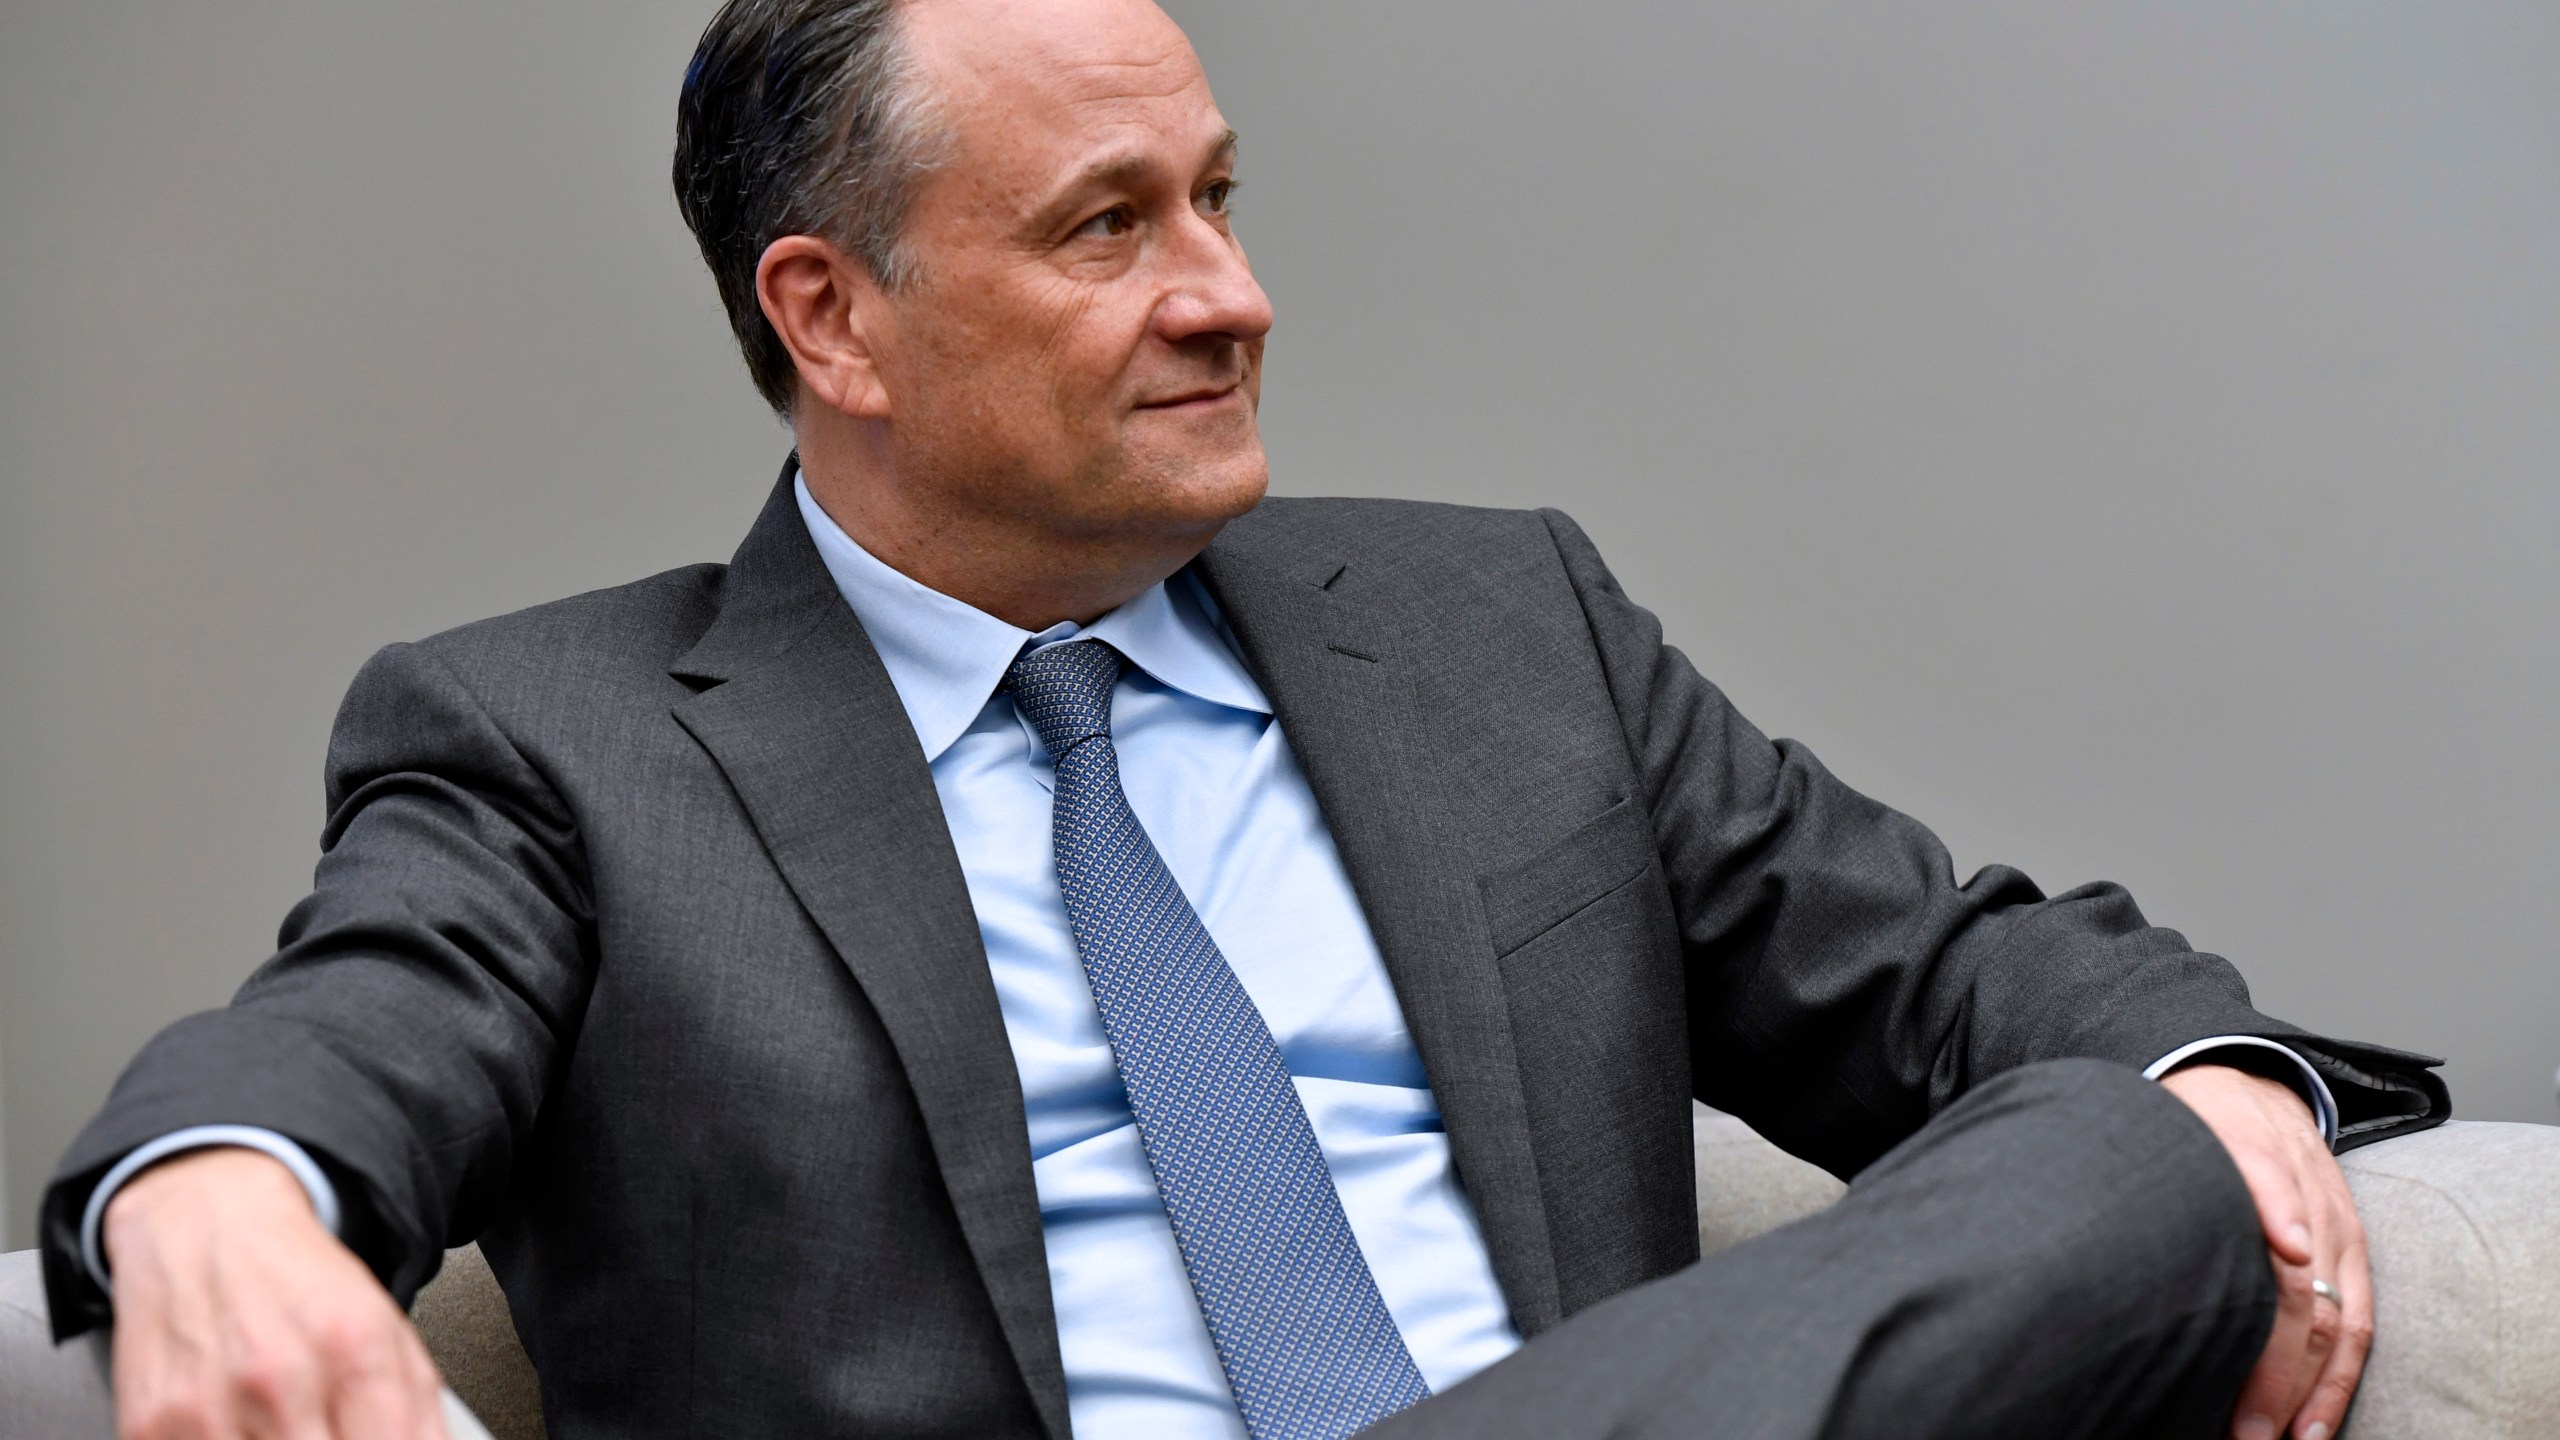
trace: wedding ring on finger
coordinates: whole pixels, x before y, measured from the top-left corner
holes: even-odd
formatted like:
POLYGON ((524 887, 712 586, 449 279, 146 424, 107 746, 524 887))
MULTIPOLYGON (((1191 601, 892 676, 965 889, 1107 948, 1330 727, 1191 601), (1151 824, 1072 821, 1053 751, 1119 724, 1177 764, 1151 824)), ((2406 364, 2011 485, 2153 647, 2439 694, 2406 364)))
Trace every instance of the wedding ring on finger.
POLYGON ((2343 1308, 2343 1298, 2339 1290, 2327 1280, 2315 1278, 2309 1283, 2314 1296, 2343 1308))

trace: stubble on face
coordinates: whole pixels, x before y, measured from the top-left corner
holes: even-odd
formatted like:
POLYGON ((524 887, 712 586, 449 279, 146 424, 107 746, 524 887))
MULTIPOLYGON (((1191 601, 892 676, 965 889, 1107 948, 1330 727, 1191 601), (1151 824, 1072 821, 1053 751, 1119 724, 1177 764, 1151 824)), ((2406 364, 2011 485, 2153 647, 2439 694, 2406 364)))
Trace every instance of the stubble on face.
POLYGON ((947 160, 920 193, 907 229, 921 272, 892 299, 897 338, 881 355, 899 475, 954 508, 1009 528, 1030 527, 1063 541, 1133 539, 1155 533, 1208 533, 1260 500, 1268 475, 1255 417, 1268 308, 1225 221, 1233 143, 1186 38, 1147 0, 937 0, 906 11, 910 49, 951 141, 947 160))

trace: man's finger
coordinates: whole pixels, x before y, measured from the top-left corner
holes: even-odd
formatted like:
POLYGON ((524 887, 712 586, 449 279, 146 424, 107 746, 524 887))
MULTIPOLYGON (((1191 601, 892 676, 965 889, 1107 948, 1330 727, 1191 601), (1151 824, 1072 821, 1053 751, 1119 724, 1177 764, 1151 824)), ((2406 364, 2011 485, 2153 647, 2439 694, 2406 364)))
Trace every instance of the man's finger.
POLYGON ((221 1398, 221 1387, 210 1372, 186 1375, 148 1360, 128 1364, 125 1347, 119 1345, 114 1391, 119 1435, 124 1440, 197 1440, 236 1432, 239 1428, 221 1398), (128 1373, 142 1372, 147 1378, 127 1380, 128 1373))
POLYGON ((227 1406, 242 1434, 252 1440, 332 1440, 326 1405, 326 1379, 297 1332, 268 1323, 274 1316, 246 1322, 234 1319, 224 1352, 224 1381, 228 1387, 227 1406))
POLYGON ((2297 1440, 2330 1440, 2342 1423, 2370 1351, 2373 1331, 2373 1306, 2368 1257, 2361 1227, 2350 1206, 2339 1227, 2343 1233, 2334 1269, 2337 1277, 2332 1283, 2339 1293, 2339 1334, 2309 1395, 2294 1422, 2293 1433, 2297 1440))
POLYGON ((364 1437, 384 1437, 388 1440, 443 1440, 439 1388, 430 1365, 423 1377, 407 1365, 390 1365, 349 1378, 339 1389, 331 1416, 334 1433, 341 1440, 360 1440, 364 1437))
POLYGON ((2253 1154, 2241 1163, 2242 1174, 2256 1204, 2263 1232, 2278 1263, 2309 1267, 2317 1255, 2313 1213, 2298 1176, 2264 1156, 2253 1154))
POLYGON ((2265 1349, 2245 1384, 2233 1412, 2234 1440, 2276 1440, 2290 1417, 2296 1414, 2318 1375, 2326 1352, 2315 1358, 2311 1347, 2318 1318, 2314 1308, 2327 1304, 2313 1295, 2309 1267, 2276 1261, 2273 1266, 2278 1289, 2278 1312, 2265 1349))
POLYGON ((341 1440, 380 1436, 388 1440, 428 1440, 441 1435, 439 1374, 407 1320, 386 1302, 369 1304, 336 1318, 318 1337, 333 1380, 329 1403, 331 1431, 341 1440))
POLYGON ((2316 1175, 2291 1167, 2280 1167, 2282 1180, 2259 1189, 2277 1196, 2276 1212, 2285 1214, 2287 1196, 2307 1214, 2310 1243, 2302 1247, 2310 1263, 2295 1265, 2283 1259, 2271 1235, 2271 1259, 2278 1281, 2281 1305, 2296 1315, 2280 1349, 2272 1340, 2236 1414, 2235 1434, 2243 1440, 2273 1440, 2296 1423, 2336 1350, 2344 1326, 2340 1306, 2332 1296, 2320 1294, 2315 1281, 2334 1291, 2344 1242, 2328 1195, 2316 1183, 2316 1175))

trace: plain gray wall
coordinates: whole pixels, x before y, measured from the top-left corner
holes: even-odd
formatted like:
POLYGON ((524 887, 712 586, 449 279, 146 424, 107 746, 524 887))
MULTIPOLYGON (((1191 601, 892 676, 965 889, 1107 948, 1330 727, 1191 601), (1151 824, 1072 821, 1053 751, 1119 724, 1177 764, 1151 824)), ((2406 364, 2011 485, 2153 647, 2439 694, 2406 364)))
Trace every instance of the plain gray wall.
MULTIPOLYGON (((1934 823, 1966 866, 2002 858, 2058 887, 2103 875, 2250 973, 2266 1006, 2315 1026, 2446 1053, 2464 1114, 2549 1121, 2560 1029, 2560 10, 2519 5, 1552 3, 1186 0, 1178 6, 1246 143, 1240 226, 1279 308, 1264 410, 1278 488, 1565 506, 1586 523, 1635 594, 1766 729, 1807 739, 1849 781, 1934 823)), ((23 1244, 51 1161, 147 1033, 237 984, 309 877, 326 728, 339 691, 371 648, 485 614, 730 551, 786 448, 749 389, 665 182, 675 88, 707 3, 10 3, 0 13, 0 1071, 6 1093, 7 1238, 23 1244)))

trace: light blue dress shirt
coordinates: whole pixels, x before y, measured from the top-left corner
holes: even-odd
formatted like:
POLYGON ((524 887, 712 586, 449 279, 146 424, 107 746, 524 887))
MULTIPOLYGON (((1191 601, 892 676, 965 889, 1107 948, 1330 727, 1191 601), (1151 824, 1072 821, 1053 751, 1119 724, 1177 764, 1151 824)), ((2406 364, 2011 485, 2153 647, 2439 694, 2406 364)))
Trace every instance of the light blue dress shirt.
MULTIPOLYGON (((1051 852, 1051 766, 1045 747, 997 686, 1023 650, 1084 637, 1107 641, 1132 662, 1115 693, 1113 729, 1127 800, 1277 1039, 1364 1255, 1417 1367, 1436 1393, 1519 1347, 1472 1210, 1456 1179, 1440 1113, 1370 930, 1313 795, 1260 688, 1242 663, 1211 598, 1186 571, 1082 628, 1067 622, 1035 635, 915 582, 853 543, 798 483, 799 510, 828 571, 880 655, 924 752, 977 915, 1024 1098, 1072 1422, 1079 1440, 1243 1440, 1246 1435, 1182 1264, 1069 929, 1051 852)), ((130 1154, 93 1190, 82 1227, 87 1263, 105 1285, 98 1224, 114 1188, 149 1163, 193 1147, 244 1143, 286 1161, 334 1229, 339 1205, 323 1174, 291 1140, 267 1131, 223 1125, 176 1132, 130 1154)), ((2335 1105, 2324 1083, 2293 1051, 2254 1037, 2224 1035, 2184 1045, 2145 1069, 2152 1079, 2217 1047, 2263 1047, 2293 1059, 2325 1136, 2336 1137, 2335 1105)))
POLYGON ((1313 795, 1261 690, 1226 639, 1210 598, 1187 574, 1152 588, 1085 628, 1065 623, 1035 635, 918 584, 860 549, 801 487, 798 502, 821 557, 873 642, 918 734, 971 895, 1022 1085, 1073 1426, 1080 1440, 1245 1436, 1172 1234, 1069 929, 1051 850, 1051 765, 1044 745, 997 686, 1022 651, 1079 637, 1105 640, 1132 662, 1114 695, 1113 736, 1128 801, 1277 1040, 1382 1297, 1426 1382, 1442 1391, 1518 1347, 1471 1208, 1456 1180, 1441 1116, 1371 933, 1313 795))

